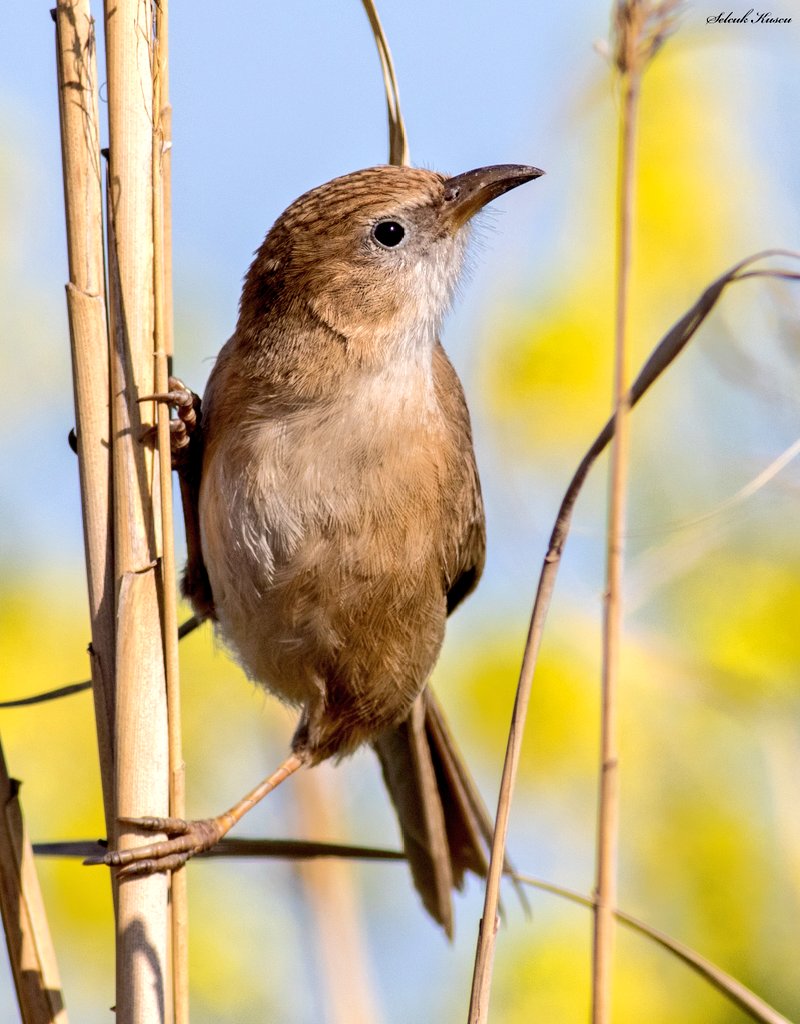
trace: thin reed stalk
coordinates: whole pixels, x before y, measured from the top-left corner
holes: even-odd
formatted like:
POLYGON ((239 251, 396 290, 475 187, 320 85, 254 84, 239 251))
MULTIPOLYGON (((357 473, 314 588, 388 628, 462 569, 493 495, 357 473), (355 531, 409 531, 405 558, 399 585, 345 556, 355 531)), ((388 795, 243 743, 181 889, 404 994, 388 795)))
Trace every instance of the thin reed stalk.
POLYGON ((622 588, 629 460, 629 414, 632 402, 628 387, 629 298, 634 216, 636 130, 642 79, 647 67, 672 25, 675 0, 619 0, 614 11, 614 56, 620 77, 621 95, 618 134, 615 330, 613 392, 614 425, 609 464, 609 502, 606 538, 606 579, 603 606, 600 753, 596 853, 596 875, 592 953, 591 1024, 609 1024, 611 1019, 613 959, 619 837, 619 792, 618 693, 623 614, 622 588))
POLYGON ((375 5, 373 0, 362 0, 375 40, 381 65, 386 100, 389 137, 389 164, 402 165, 410 164, 410 156, 405 125, 400 105, 399 90, 392 55, 375 5))
MULTIPOLYGON (((636 120, 640 91, 640 64, 626 55, 620 63, 622 94, 618 138, 616 273, 616 295, 613 390, 614 430, 610 450, 609 479, 609 502, 606 541, 606 579, 603 605, 600 756, 596 854, 596 875, 592 956, 592 1024, 608 1024, 611 1014, 615 908, 617 904, 617 878, 619 823, 618 685, 622 624, 622 585, 629 448, 629 421, 630 401, 627 372, 629 289, 631 271, 636 120)), ((631 38, 638 33, 642 5, 635 1, 619 5, 631 14, 629 19, 617 9, 620 28, 619 50, 631 50, 631 38)))
POLYGON ((22 1024, 68 1024, 56 960, 30 842, 24 823, 19 798, 19 783, 9 777, 3 751, 0 745, 0 880, 0 909, 22 1024))
MULTIPOLYGON (((153 10, 150 0, 119 0, 105 10, 110 153, 108 191, 109 254, 109 288, 113 345, 111 363, 117 613, 116 816, 169 815, 169 764, 164 645, 159 595, 158 532, 153 509, 161 501, 154 454, 141 443, 144 429, 137 397, 154 393, 154 326, 153 99, 152 42, 153 10)), ((166 1020, 170 981, 168 953, 168 878, 159 873, 127 880, 118 888, 116 1020, 122 1024, 146 1024, 166 1020)), ((150 841, 128 825, 120 829, 117 847, 123 850, 150 841)))
MULTIPOLYGON (((224 858, 273 858, 300 861, 320 858, 337 859, 345 858, 374 861, 403 861, 407 858, 402 851, 329 842, 322 842, 302 840, 230 838, 226 837, 210 849, 197 854, 197 860, 224 858)), ((104 856, 106 846, 97 840, 77 840, 73 841, 39 842, 33 845, 34 853, 38 856, 95 858, 104 856)))
MULTIPOLYGON (((154 115, 152 145, 154 272, 153 282, 155 343, 155 391, 159 393, 167 392, 173 343, 171 247, 171 114, 168 89, 168 13, 166 0, 156 6, 155 35, 153 41, 153 107, 154 115)), ((169 755, 169 816, 183 818, 185 814, 185 768, 182 751, 178 642, 177 581, 173 523, 172 480, 169 407, 162 403, 156 403, 160 497, 161 577, 169 755)), ((176 1024, 188 1024, 189 1014, 187 873, 185 867, 170 873, 170 935, 173 1018, 176 1024)))
MULTIPOLYGON (((598 434, 574 472, 558 510, 539 577, 512 714, 501 780, 489 868, 485 889, 484 908, 479 928, 468 1019, 469 1024, 485 1024, 488 1018, 497 930, 500 884, 504 866, 509 817, 524 734, 524 729, 544 627, 575 505, 590 470, 609 443, 614 433, 613 416, 598 434)), ((717 303, 729 284, 756 277, 800 282, 800 272, 781 269, 749 269, 755 261, 778 256, 799 260, 800 253, 777 249, 764 251, 741 260, 709 285, 693 305, 672 327, 653 350, 630 388, 630 407, 634 407, 685 348, 717 303)))
POLYGON ((102 188, 95 33, 88 0, 59 0, 55 11, 57 72, 69 273, 66 289, 71 344, 78 456, 91 624, 91 668, 107 834, 112 842, 115 834, 113 741, 115 706, 114 690, 115 634, 114 561, 111 503, 109 356, 105 291, 102 188))

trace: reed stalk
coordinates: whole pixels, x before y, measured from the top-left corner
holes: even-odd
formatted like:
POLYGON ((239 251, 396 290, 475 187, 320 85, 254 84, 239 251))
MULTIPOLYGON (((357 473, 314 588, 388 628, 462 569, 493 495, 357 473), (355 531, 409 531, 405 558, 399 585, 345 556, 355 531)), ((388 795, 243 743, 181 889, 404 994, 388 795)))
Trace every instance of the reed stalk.
MULTIPOLYGON (((600 751, 593 942, 592 947, 592 1024, 609 1024, 611 1013, 615 910, 617 903, 617 881, 619 818, 618 684, 622 630, 622 584, 629 449, 628 336, 629 286, 631 273, 636 115, 640 93, 639 65, 625 59, 621 62, 622 88, 618 142, 615 335, 614 340, 613 401, 614 432, 610 447, 609 476, 609 502, 606 535, 606 577, 603 606, 600 751)), ((641 17, 642 5, 636 2, 624 5, 634 20, 641 17)), ((631 37, 639 29, 617 13, 631 37)), ((620 40, 620 49, 631 46, 628 37, 620 40)))
POLYGON ((102 184, 95 33, 88 0, 58 0, 55 11, 57 72, 69 273, 66 289, 71 346, 78 456, 91 627, 90 658, 107 834, 112 842, 115 834, 114 795, 114 686, 115 640, 114 555, 111 506, 109 354, 105 291, 102 184))
MULTIPOLYGON (((152 146, 154 271, 153 284, 155 341, 155 392, 167 392, 173 350, 171 199, 171 109, 169 104, 168 51, 168 12, 166 0, 156 5, 155 32, 153 43, 153 106, 154 114, 152 146)), ((156 403, 160 501, 161 558, 160 563, 167 707, 170 817, 184 818, 185 813, 185 767, 182 753, 178 641, 177 579, 174 541, 169 409, 164 403, 156 403)), ((170 948, 174 1024, 188 1024, 189 1016, 187 873, 185 866, 170 873, 170 948)))
POLYGON ((620 77, 621 97, 618 132, 617 197, 616 269, 613 393, 613 435, 610 448, 606 542, 606 577, 603 607, 600 752, 596 853, 596 873, 592 957, 591 1024, 610 1024, 612 1013, 612 981, 619 836, 619 786, 618 697, 623 616, 622 588, 629 460, 629 415, 631 407, 627 366, 629 341, 629 299, 633 240, 637 119, 643 74, 672 26, 676 5, 672 0, 619 0, 614 11, 613 37, 615 64, 620 77))
MULTIPOLYGON (((483 913, 479 927, 468 1018, 469 1024, 485 1024, 488 1019, 497 931, 500 884, 504 866, 508 826, 528 708, 545 625, 565 544, 568 537, 575 505, 590 471, 613 437, 616 419, 612 416, 593 441, 575 470, 558 509, 539 576, 511 719, 500 787, 488 876, 486 881, 483 913)), ((792 260, 800 260, 800 253, 775 248, 755 254, 740 261, 711 283, 654 348, 630 388, 630 407, 634 407, 687 346, 730 284, 756 277, 777 280, 800 281, 800 272, 779 268, 753 268, 753 263, 772 257, 785 257, 792 260)))
MULTIPOLYGON (((147 424, 142 422, 138 396, 153 394, 155 359, 153 153, 153 7, 149 0, 121 0, 106 5, 105 18, 110 150, 108 188, 109 284, 112 342, 112 442, 117 603, 116 816, 169 815, 169 760, 164 633, 160 606, 159 531, 155 511, 161 500, 156 455, 141 443, 147 424)), ((162 873, 128 879, 118 887, 116 1020, 122 1024, 146 1024, 166 1020, 171 997, 168 949, 168 878, 162 873)), ((119 830, 117 848, 125 849, 153 841, 128 824, 119 830)))
POLYGON ((30 842, 24 823, 19 798, 19 782, 9 777, 1 745, 0 748, 0 882, 0 909, 22 1024, 69 1024, 61 990, 60 979, 30 842))
POLYGON ((380 60, 386 100, 389 141, 389 164, 402 165, 410 165, 410 155, 405 124, 400 106, 399 89, 390 48, 381 23, 374 0, 361 0, 372 30, 380 60))

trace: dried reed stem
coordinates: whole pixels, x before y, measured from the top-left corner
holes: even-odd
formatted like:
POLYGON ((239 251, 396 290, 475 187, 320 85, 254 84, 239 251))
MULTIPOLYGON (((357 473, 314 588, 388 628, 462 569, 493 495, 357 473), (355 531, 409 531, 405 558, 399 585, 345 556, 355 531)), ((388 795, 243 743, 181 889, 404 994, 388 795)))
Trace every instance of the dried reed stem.
MULTIPOLYGON (((483 914, 479 929, 468 1020, 470 1024, 484 1024, 488 1020, 494 953, 498 923, 499 890, 504 865, 509 816, 524 733, 524 728, 541 641, 564 546, 566 542, 575 505, 590 470, 613 436, 614 422, 613 416, 599 433, 579 464, 567 488, 558 511, 540 573, 513 709, 501 781, 489 869, 486 885, 483 914)), ((784 250, 766 250, 740 261, 709 285, 690 309, 671 328, 652 352, 630 389, 630 407, 635 405, 685 348, 730 283, 754 277, 799 281, 800 273, 777 269, 749 270, 751 263, 776 255, 800 260, 800 253, 784 250)))
MULTIPOLYGON (((143 430, 137 398, 153 392, 154 379, 153 115, 153 81, 151 58, 153 11, 150 0, 117 0, 105 10, 110 152, 108 193, 109 249, 109 286, 113 350, 111 362, 116 571, 118 591, 116 756, 117 814, 131 817, 168 815, 169 772, 164 651, 159 593, 157 528, 153 510, 159 491, 154 455, 141 444, 143 430)), ((167 877, 160 873, 126 880, 120 887, 117 929, 117 1021, 121 1024, 147 1024, 165 1020, 169 985, 167 877)), ((148 841, 128 826, 120 830, 118 846, 122 850, 148 841)))
POLYGON ((57 67, 65 206, 70 279, 66 289, 71 342, 77 438, 91 625, 91 667, 107 833, 111 840, 115 833, 114 798, 114 685, 115 641, 114 563, 111 500, 109 356, 105 294, 102 191, 95 36, 88 0, 59 0, 55 11, 57 67))
MULTIPOLYGON (((171 115, 168 92, 168 19, 167 0, 160 0, 156 7, 155 35, 153 41, 153 107, 154 115, 152 146, 154 271, 153 283, 155 339, 155 391, 161 393, 167 392, 173 341, 172 322, 171 220, 170 200, 171 194, 171 115)), ((182 753, 178 645, 177 582, 174 542, 169 408, 161 402, 156 407, 161 508, 161 580, 169 755, 169 804, 171 817, 183 818, 185 814, 185 769, 182 753)), ((170 874, 170 927, 173 1018, 176 1024, 188 1024, 189 1014, 187 874, 184 867, 170 874)))
MULTIPOLYGON (((622 584, 629 448, 629 402, 627 365, 628 331, 628 303, 632 241, 636 115, 640 90, 640 64, 626 64, 622 76, 622 103, 620 113, 617 193, 616 296, 614 370, 613 387, 614 433, 611 443, 609 473, 609 506, 607 527, 606 572, 602 641, 601 722, 594 918, 592 963, 592 1004, 591 1017, 593 1024, 609 1024, 611 1013, 614 933, 614 912, 617 902, 617 876, 619 821, 619 773, 617 731, 617 697, 622 627, 622 584)), ((640 5, 631 3, 634 12, 640 11, 640 5)))
POLYGON ((387 113, 389 133, 389 163, 397 165, 409 165, 410 159, 406 130, 400 106, 399 91, 391 52, 373 0, 362 0, 375 40, 381 65, 387 104, 387 113))
POLYGON ((609 475, 609 508, 607 530, 606 578, 602 640, 601 738, 596 861, 596 895, 593 940, 592 977, 592 1024, 608 1024, 611 1014, 614 914, 617 901, 617 874, 619 819, 619 776, 617 730, 617 696, 622 626, 622 583, 629 447, 629 421, 630 401, 626 366, 628 293, 630 270, 633 193, 635 114, 639 93, 638 78, 632 77, 625 80, 621 115, 618 192, 617 281, 613 399, 614 405, 614 434, 611 444, 609 475))
MULTIPOLYGON (((291 860, 338 859, 347 858, 359 860, 396 862, 407 860, 402 851, 327 842, 281 839, 235 839, 226 837, 210 849, 197 854, 197 859, 236 858, 277 858, 291 860)), ((73 841, 40 842, 33 845, 34 853, 38 856, 94 858, 103 856, 106 851, 105 845, 96 840, 77 840, 73 841)))
POLYGON ((601 723, 596 859, 596 875, 592 962, 592 1024, 609 1024, 611 1017, 615 908, 617 904, 617 878, 619 823, 618 687, 623 614, 622 586, 629 449, 629 414, 631 405, 627 367, 629 300, 635 184, 635 148, 638 109, 643 73, 672 26, 675 7, 673 0, 618 0, 614 14, 615 59, 620 78, 622 96, 618 135, 615 347, 613 389, 614 431, 611 443, 609 474, 609 503, 606 550, 606 576, 602 638, 601 723))
POLYGON ((67 1024, 67 1013, 64 1006, 58 969, 29 839, 25 826, 18 797, 19 783, 9 777, 3 753, 0 745, 0 907, 22 1024, 67 1024))

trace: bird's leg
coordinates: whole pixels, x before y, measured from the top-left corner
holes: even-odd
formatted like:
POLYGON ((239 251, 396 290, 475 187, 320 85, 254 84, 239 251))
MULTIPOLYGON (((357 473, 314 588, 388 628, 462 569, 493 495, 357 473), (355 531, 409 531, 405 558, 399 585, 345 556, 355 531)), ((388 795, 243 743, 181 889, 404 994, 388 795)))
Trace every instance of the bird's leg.
POLYGON ((181 819, 148 817, 142 818, 120 817, 119 822, 147 832, 165 832, 169 839, 122 851, 112 851, 101 857, 87 859, 87 864, 103 864, 119 868, 118 877, 127 877, 177 869, 193 856, 213 847, 253 806, 309 760, 301 754, 293 753, 275 771, 229 809, 214 818, 190 821, 181 819))
MULTIPOLYGON (((176 410, 177 417, 170 422, 172 468, 178 473, 187 545, 187 561, 182 580, 182 591, 192 604, 199 619, 215 618, 213 599, 206 569, 202 556, 199 509, 199 500, 203 453, 203 439, 201 399, 176 377, 169 377, 168 392, 141 397, 139 402, 152 401, 163 403, 176 410)), ((143 440, 150 441, 155 437, 156 429, 152 427, 143 440)))

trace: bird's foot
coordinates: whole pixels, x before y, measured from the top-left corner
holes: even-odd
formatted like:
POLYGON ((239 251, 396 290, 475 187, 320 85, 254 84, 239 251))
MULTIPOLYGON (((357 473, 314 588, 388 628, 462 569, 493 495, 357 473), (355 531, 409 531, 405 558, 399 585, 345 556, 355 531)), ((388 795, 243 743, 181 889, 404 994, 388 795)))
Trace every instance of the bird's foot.
POLYGON ((183 819, 150 817, 140 818, 123 817, 118 820, 123 824, 148 832, 162 832, 167 834, 168 839, 143 846, 122 850, 110 851, 104 857, 90 858, 84 863, 91 864, 102 864, 119 868, 118 877, 122 878, 176 870, 181 867, 192 857, 213 847, 230 828, 223 815, 217 818, 187 821, 183 819))
POLYGON ((143 846, 109 852, 103 857, 88 858, 84 863, 106 865, 119 868, 118 877, 128 877, 178 869, 190 858, 213 847, 242 817, 266 795, 307 762, 307 758, 300 754, 293 752, 267 777, 229 809, 214 818, 189 821, 183 819, 149 817, 139 818, 123 816, 118 819, 122 825, 145 832, 166 833, 168 839, 143 846))
MULTIPOLYGON (((151 401, 166 404, 177 413, 176 418, 170 420, 170 442, 173 468, 179 471, 185 463, 192 436, 199 431, 201 414, 201 398, 193 392, 178 378, 170 377, 168 381, 169 391, 140 397, 139 402, 151 401)), ((145 443, 154 443, 157 436, 157 427, 151 427, 145 433, 142 439, 145 443)))

